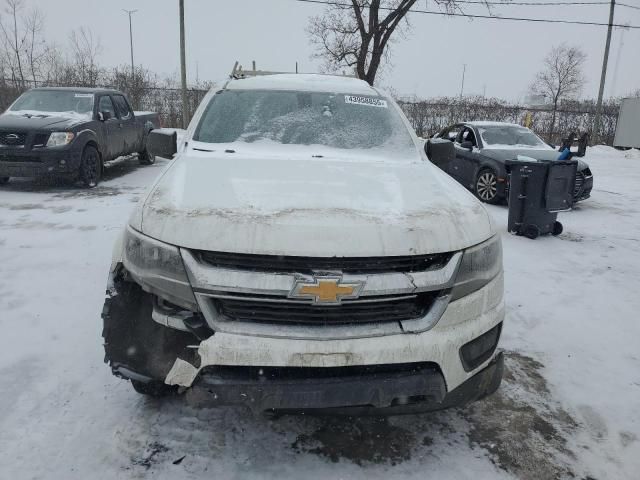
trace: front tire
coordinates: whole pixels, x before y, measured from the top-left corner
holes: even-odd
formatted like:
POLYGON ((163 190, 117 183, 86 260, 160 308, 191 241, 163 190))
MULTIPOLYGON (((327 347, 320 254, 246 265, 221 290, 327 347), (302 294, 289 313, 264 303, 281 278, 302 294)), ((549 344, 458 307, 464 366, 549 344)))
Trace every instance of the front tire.
POLYGON ((154 164, 156 160, 155 156, 151 154, 145 149, 143 152, 138 153, 138 158, 140 165, 150 165, 154 164))
POLYGON ((486 203, 494 204, 500 201, 497 191, 498 178, 496 172, 488 167, 480 171, 477 176, 474 187, 475 194, 477 198, 486 203))
POLYGON ((140 394, 158 398, 167 396, 175 393, 176 389, 175 387, 166 384, 158 381, 152 381, 147 383, 135 380, 131 380, 131 383, 135 391, 140 394))
POLYGON ((102 169, 102 163, 100 155, 96 148, 89 145, 83 151, 79 174, 80 179, 83 185, 87 188, 94 188, 99 183, 102 169))
POLYGON ((0 185, 4 185, 8 183, 10 179, 10 177, 0 177, 0 185))

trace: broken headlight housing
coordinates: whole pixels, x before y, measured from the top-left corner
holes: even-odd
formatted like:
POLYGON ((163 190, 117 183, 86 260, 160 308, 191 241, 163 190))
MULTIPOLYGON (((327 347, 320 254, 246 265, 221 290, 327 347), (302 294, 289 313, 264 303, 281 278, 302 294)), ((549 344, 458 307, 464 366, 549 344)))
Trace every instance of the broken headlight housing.
POLYGON ((142 234, 127 226, 125 232, 123 242, 123 264, 132 277, 146 290, 172 303, 196 312, 197 306, 180 253, 177 247, 156 240, 142 234))
POLYGON ((457 273, 451 299, 453 301, 468 295, 478 290, 486 285, 498 275, 502 270, 502 248, 500 235, 496 235, 488 240, 480 244, 465 250, 457 273))

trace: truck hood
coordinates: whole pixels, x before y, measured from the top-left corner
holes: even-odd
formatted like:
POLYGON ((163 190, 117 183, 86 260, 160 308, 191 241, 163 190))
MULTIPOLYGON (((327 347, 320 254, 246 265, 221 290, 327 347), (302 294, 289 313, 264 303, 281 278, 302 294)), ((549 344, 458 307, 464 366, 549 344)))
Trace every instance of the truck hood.
POLYGON ((89 117, 85 118, 66 116, 59 116, 59 114, 48 114, 43 111, 40 115, 36 112, 32 112, 28 114, 7 113, 0 115, 0 128, 5 129, 28 130, 63 130, 71 127, 81 122, 90 120, 89 117))
POLYGON ((208 153, 204 155, 190 152, 178 157, 152 189, 132 217, 131 226, 151 237, 184 248, 225 252, 301 256, 372 256, 425 254, 459 250, 482 242, 494 233, 488 214, 479 201, 453 180, 428 162, 402 163, 307 158, 268 159, 237 153, 208 153))

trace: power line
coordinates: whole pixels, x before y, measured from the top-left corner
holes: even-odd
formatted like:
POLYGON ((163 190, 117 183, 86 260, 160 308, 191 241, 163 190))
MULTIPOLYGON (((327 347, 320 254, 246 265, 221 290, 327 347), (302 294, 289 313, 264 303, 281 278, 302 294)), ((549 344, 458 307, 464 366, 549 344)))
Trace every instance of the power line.
MULTIPOLYGON (((441 16, 473 18, 493 20, 519 21, 523 22, 544 23, 569 24, 592 26, 604 26, 609 27, 608 23, 551 19, 515 17, 500 16, 443 12, 426 10, 412 9, 408 13, 416 13, 441 16)), ((329 0, 293 0, 298 2, 334 6, 346 8, 352 8, 352 4, 348 4, 329 0)), ((614 27, 618 27, 636 29, 640 29, 640 25, 610 24, 614 27)), ((390 7, 381 7, 378 8, 381 10, 393 11, 394 9, 390 7)))
POLYGON ((624 3, 616 3, 617 6, 620 6, 633 9, 640 10, 640 6, 626 4, 624 3))
POLYGON ((456 3, 467 4, 492 5, 507 6, 515 5, 516 6, 564 6, 587 5, 592 5, 596 6, 601 5, 608 5, 608 2, 604 1, 580 1, 558 2, 513 2, 509 1, 505 2, 495 1, 471 0, 457 0, 456 3))
MULTIPOLYGON (((456 3, 463 4, 481 5, 502 6, 594 6, 609 5, 609 2, 605 1, 579 1, 557 2, 559 1, 551 2, 536 2, 504 1, 465 0, 456 0, 456 3)), ((616 3, 616 5, 633 9, 640 10, 640 6, 633 5, 622 3, 616 3)))

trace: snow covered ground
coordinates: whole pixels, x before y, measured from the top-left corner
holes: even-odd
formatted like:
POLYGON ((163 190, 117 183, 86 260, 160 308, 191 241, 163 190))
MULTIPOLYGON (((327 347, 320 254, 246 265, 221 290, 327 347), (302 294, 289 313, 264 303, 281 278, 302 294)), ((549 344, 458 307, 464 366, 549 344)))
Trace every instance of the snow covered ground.
POLYGON ((507 373, 501 390, 489 399, 465 409, 427 415, 376 419, 289 417, 271 419, 236 408, 198 409, 186 405, 181 397, 164 402, 139 397, 126 382, 113 377, 103 361, 100 315, 112 243, 134 203, 167 162, 140 168, 134 158, 111 166, 102 185, 91 191, 19 180, 0 189, 0 479, 224 478, 427 478, 484 479, 519 478, 633 479, 640 470, 640 204, 640 151, 621 152, 598 146, 586 154, 596 179, 592 198, 560 217, 566 233, 534 241, 506 234, 507 208, 489 207, 504 236, 507 312, 502 347, 507 351, 507 373))

